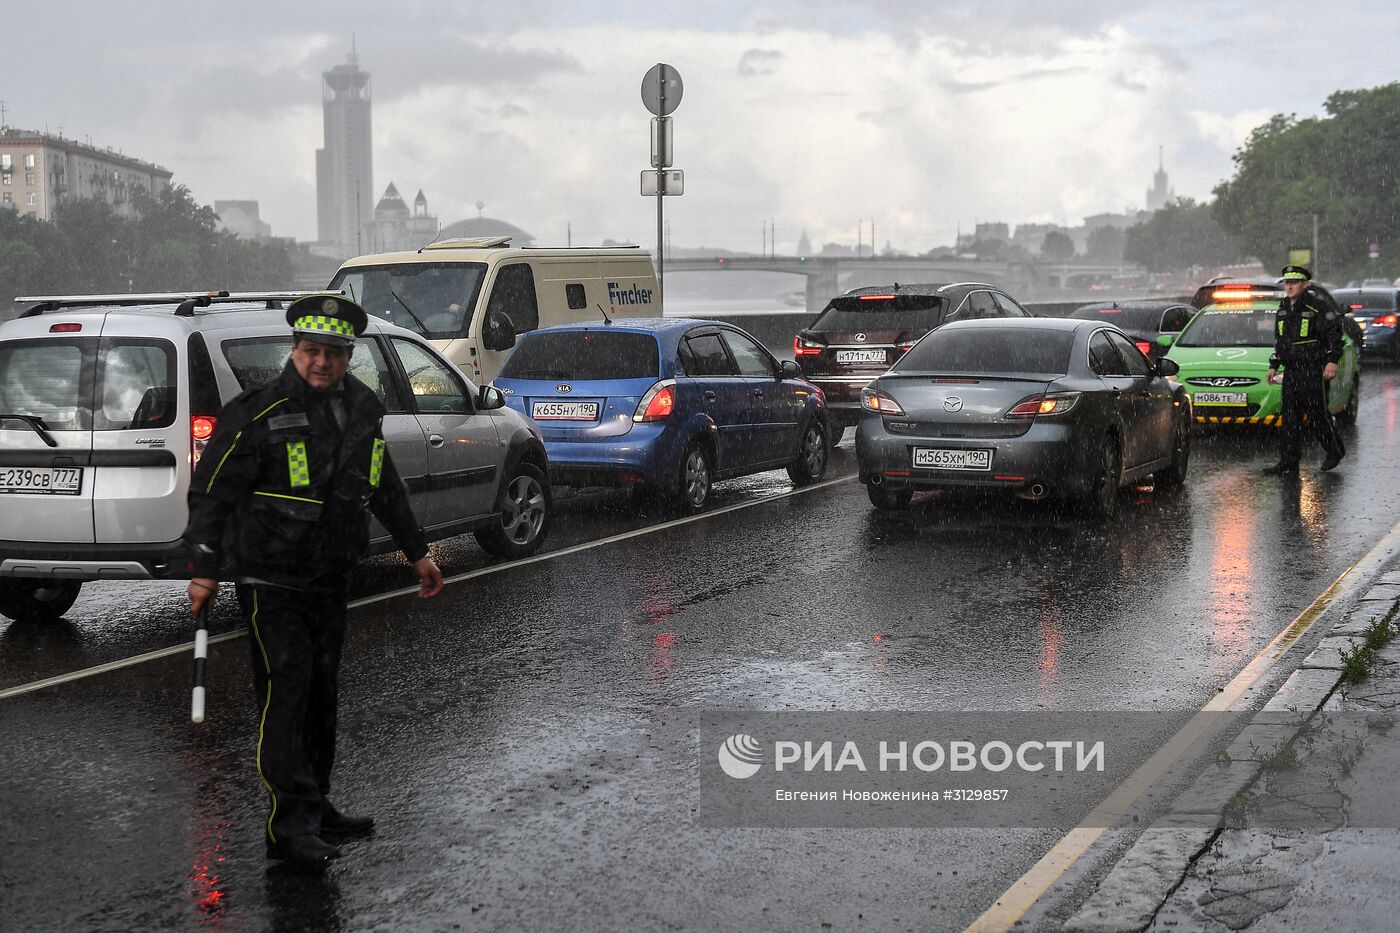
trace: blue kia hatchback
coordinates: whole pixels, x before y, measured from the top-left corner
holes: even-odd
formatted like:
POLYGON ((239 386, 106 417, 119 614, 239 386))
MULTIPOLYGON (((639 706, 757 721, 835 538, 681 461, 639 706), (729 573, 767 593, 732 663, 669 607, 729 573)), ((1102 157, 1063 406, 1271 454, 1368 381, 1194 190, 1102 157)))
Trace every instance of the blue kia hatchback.
POLYGON ((616 485, 651 488, 690 513, 702 509, 716 480, 785 466, 794 484, 807 485, 823 477, 829 453, 826 402, 821 390, 801 378, 794 362, 779 362, 755 339, 736 327, 721 322, 678 318, 650 319, 631 318, 608 323, 558 325, 524 333, 493 383, 506 394, 508 406, 535 420, 542 430, 553 483, 573 486, 616 485))

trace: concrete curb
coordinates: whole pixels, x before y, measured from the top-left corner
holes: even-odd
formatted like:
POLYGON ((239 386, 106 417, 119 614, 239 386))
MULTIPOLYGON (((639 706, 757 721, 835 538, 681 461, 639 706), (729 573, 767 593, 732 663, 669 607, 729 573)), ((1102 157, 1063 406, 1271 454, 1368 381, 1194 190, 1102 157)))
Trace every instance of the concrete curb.
POLYGON ((1368 625, 1400 602, 1400 570, 1385 571, 1289 677, 1262 709, 1270 721, 1250 723, 1228 748, 1229 764, 1225 769, 1202 775, 1174 803, 1172 812, 1152 823, 1062 928, 1068 933, 1134 933, 1145 929, 1188 872, 1193 862, 1217 840, 1220 828, 1200 828, 1200 814, 1222 814, 1229 802, 1252 787, 1271 757, 1292 741, 1315 713, 1326 708, 1342 681, 1341 652, 1358 646, 1368 625), (1282 725, 1278 714, 1296 714, 1296 718, 1284 716, 1282 725))

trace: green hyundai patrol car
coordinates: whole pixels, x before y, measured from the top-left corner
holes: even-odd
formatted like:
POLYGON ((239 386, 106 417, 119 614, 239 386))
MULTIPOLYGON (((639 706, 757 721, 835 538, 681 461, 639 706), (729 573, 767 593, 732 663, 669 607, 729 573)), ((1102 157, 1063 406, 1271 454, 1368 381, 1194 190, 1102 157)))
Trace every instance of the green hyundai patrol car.
MULTIPOLYGON (((1266 383, 1269 360, 1274 349, 1276 312, 1283 294, 1281 288, 1253 283, 1245 285, 1221 285, 1211 295, 1212 303, 1205 305, 1175 339, 1166 334, 1158 341, 1171 347, 1166 357, 1176 362, 1181 370, 1175 378, 1191 393, 1193 413, 1198 424, 1280 425, 1282 385, 1266 383)), ((1360 349, 1363 338, 1354 320, 1342 314, 1343 354, 1339 363, 1340 374, 1329 385, 1328 408, 1340 425, 1351 425, 1356 419, 1360 387, 1360 349)))

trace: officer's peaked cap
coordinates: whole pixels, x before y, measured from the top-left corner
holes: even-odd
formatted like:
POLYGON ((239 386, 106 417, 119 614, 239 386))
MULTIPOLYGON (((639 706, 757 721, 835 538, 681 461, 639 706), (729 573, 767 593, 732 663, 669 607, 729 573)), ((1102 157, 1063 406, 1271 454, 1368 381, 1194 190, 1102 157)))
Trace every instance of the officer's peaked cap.
POLYGON ((293 301, 287 308, 286 319, 296 335, 302 338, 334 346, 352 346, 356 337, 364 333, 368 322, 365 310, 357 303, 339 294, 326 293, 303 296, 293 301))
POLYGON ((1303 266, 1297 265, 1288 265, 1283 268, 1281 275, 1284 280, 1311 280, 1312 276, 1310 270, 1303 266))

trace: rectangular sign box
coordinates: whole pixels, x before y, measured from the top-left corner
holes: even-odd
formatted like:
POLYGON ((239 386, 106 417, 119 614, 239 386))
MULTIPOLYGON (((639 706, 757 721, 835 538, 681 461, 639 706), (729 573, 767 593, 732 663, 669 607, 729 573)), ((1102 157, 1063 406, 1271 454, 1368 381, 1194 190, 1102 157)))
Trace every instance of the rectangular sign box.
POLYGON ((646 196, 678 196, 684 194, 684 170, 668 169, 666 170, 642 170, 641 175, 641 195, 646 196), (660 184, 661 190, 658 191, 658 175, 662 176, 660 184))

